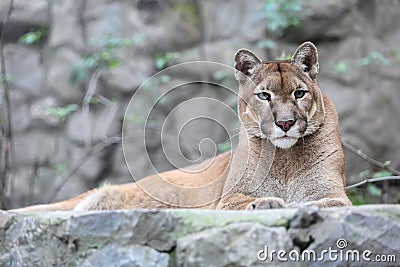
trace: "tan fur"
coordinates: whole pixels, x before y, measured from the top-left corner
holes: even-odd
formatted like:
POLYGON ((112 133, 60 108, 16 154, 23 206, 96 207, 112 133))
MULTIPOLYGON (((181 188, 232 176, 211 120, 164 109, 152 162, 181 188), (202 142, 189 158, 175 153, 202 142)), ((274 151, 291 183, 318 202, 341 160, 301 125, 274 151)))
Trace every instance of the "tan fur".
POLYGON ((52 204, 29 207, 20 210, 102 210, 144 208, 175 208, 190 207, 216 209, 264 209, 290 207, 302 205, 317 205, 321 207, 346 206, 351 204, 345 193, 344 160, 336 111, 331 101, 326 96, 322 96, 316 80, 319 67, 317 50, 313 44, 307 42, 300 46, 291 60, 263 62, 249 51, 242 49, 235 56, 236 77, 240 85, 238 105, 238 111, 241 122, 238 147, 233 152, 227 152, 196 166, 191 166, 193 170, 208 166, 205 170, 197 173, 190 173, 179 170, 175 170, 144 178, 138 182, 121 185, 110 185, 90 191, 72 199, 52 204), (287 137, 275 139, 276 134, 283 134, 276 125, 277 120, 297 120, 291 129, 286 133, 287 137), (255 95, 261 92, 271 93, 271 101, 262 101, 255 95), (300 88, 308 91, 302 99, 296 99, 292 94, 300 88), (193 189, 172 189, 169 183, 193 189), (203 185, 202 189, 195 188, 203 185))

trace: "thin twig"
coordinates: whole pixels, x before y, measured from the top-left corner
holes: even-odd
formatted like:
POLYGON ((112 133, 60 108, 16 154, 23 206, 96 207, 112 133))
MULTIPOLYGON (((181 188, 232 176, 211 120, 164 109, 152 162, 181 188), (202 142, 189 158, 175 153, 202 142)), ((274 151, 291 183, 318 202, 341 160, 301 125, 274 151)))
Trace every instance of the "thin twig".
POLYGON ((363 181, 356 183, 352 185, 346 186, 346 190, 353 188, 358 187, 367 183, 372 183, 381 181, 394 180, 400 180, 400 176, 385 176, 387 177, 372 178, 363 180, 363 181))
POLYGON ((98 68, 99 69, 96 69, 91 78, 88 87, 88 89, 85 96, 83 100, 82 115, 83 122, 87 121, 86 122, 84 131, 85 137, 85 148, 90 148, 91 146, 91 130, 92 132, 90 121, 90 103, 93 97, 97 87, 97 83, 102 73, 102 70, 98 68))
POLYGON ((87 160, 91 158, 91 156, 98 153, 109 146, 116 143, 120 143, 122 139, 121 137, 111 137, 101 141, 97 144, 94 146, 89 148, 84 151, 82 156, 71 166, 66 170, 60 178, 61 182, 57 185, 55 190, 51 197, 50 197, 48 202, 52 202, 56 196, 59 192, 64 186, 80 168, 87 160))
POLYGON ((390 167, 390 164, 383 163, 374 159, 370 157, 364 153, 359 149, 356 148, 350 144, 344 141, 342 141, 343 146, 358 156, 372 164, 378 167, 391 173, 392 174, 400 176, 400 171, 390 167))
POLYGON ((1 68, 1 72, 3 85, 4 89, 4 98, 6 106, 7 122, 7 128, 5 137, 6 139, 4 149, 2 146, 2 154, 4 151, 4 156, 0 157, 4 159, 4 165, 2 165, 0 161, 0 166, 4 166, 4 170, 0 170, 0 191, 1 195, 0 204, 0 208, 7 208, 5 203, 7 199, 6 188, 8 175, 10 174, 14 160, 13 131, 11 111, 11 107, 9 94, 10 90, 9 82, 7 78, 7 74, 5 61, 4 50, 4 42, 7 24, 12 13, 14 6, 14 0, 10 0, 8 11, 4 21, 0 39, 1 68))
POLYGON ((111 126, 113 121, 115 118, 117 114, 118 108, 117 104, 105 97, 101 95, 98 95, 99 102, 103 104, 108 110, 108 115, 104 122, 103 133, 105 134, 100 138, 106 138, 107 136, 107 134, 111 126))

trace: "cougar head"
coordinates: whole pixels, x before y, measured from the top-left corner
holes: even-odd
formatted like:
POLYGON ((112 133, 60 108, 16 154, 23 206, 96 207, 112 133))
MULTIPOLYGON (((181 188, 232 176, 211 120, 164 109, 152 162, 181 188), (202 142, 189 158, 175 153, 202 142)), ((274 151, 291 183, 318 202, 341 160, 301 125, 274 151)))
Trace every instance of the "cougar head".
POLYGON ((255 54, 248 50, 240 49, 234 56, 235 67, 235 76, 239 83, 239 90, 238 111, 240 120, 250 137, 257 138, 267 138, 274 146, 284 149, 290 148, 297 143, 299 139, 316 132, 319 128, 324 119, 324 106, 321 92, 317 82, 317 76, 319 68, 317 49, 311 42, 305 42, 299 46, 290 60, 261 61, 255 54))

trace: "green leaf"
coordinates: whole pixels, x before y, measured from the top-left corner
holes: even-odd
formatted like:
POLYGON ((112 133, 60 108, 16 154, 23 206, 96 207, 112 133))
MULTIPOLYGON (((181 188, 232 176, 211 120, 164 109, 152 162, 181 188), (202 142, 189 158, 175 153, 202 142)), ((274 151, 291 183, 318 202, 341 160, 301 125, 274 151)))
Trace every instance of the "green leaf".
POLYGON ((163 69, 167 63, 167 59, 166 58, 159 55, 157 55, 155 61, 155 65, 157 69, 163 69))
POLYGON ((99 62, 99 58, 95 53, 93 56, 89 56, 84 58, 84 67, 88 69, 95 68, 99 65, 98 60, 99 62))
POLYGON ((286 60, 291 58, 291 54, 286 52, 287 51, 282 51, 279 57, 275 58, 278 60, 286 60))
POLYGON ((382 190, 374 185, 375 184, 368 184, 367 188, 370 195, 371 194, 372 196, 376 196, 378 197, 382 195, 382 190))
POLYGON ((230 150, 231 148, 231 143, 232 142, 228 141, 217 145, 217 147, 219 152, 225 152, 230 150))
POLYGON ((4 127, 8 126, 7 125, 7 118, 6 117, 2 117, 0 121, 0 125, 4 127))
POLYGON ((100 53, 100 57, 103 61, 107 61, 110 60, 111 56, 109 52, 107 51, 103 51, 100 53))
POLYGON ((144 125, 145 121, 145 119, 138 111, 132 110, 127 115, 127 120, 135 125, 140 126, 144 125))
POLYGON ((229 75, 228 73, 227 75, 227 72, 223 70, 218 70, 220 71, 217 71, 213 73, 213 77, 215 80, 220 81, 224 79, 225 77, 229 75))
POLYGON ((339 60, 334 66, 334 70, 339 73, 343 73, 348 71, 349 69, 348 64, 346 60, 339 60))
POLYGON ((138 44, 142 42, 146 39, 145 35, 142 34, 138 34, 131 38, 132 40, 132 45, 138 44))
POLYGON ((386 166, 390 166, 391 165, 391 161, 385 161, 384 164, 386 166))
POLYGON ((289 27, 297 27, 301 24, 302 10, 303 0, 264 0, 264 7, 260 14, 264 18, 266 19, 267 27, 271 32, 274 32, 282 36, 289 27))
POLYGON ((169 75, 163 75, 158 79, 160 79, 160 83, 164 84, 170 82, 171 78, 169 75))
POLYGON ((61 162, 55 162, 53 166, 55 170, 58 175, 62 175, 67 169, 67 168, 66 164, 65 164, 61 162))
POLYGON ((264 39, 266 40, 261 40, 257 42, 257 47, 262 48, 275 49, 277 47, 275 42, 270 39, 264 39))
POLYGON ((77 83, 85 81, 89 78, 88 77, 87 73, 86 68, 80 67, 75 67, 72 71, 70 79, 71 83, 74 85, 79 84, 77 83))
POLYGON ((390 56, 396 58, 400 55, 399 54, 398 51, 394 50, 390 50, 389 53, 390 56))
POLYGON ((96 51, 87 55, 84 59, 82 64, 75 66, 71 74, 71 83, 75 85, 79 82, 88 81, 89 75, 99 68, 103 68, 114 69, 120 67, 120 59, 115 56, 115 49, 119 47, 125 47, 133 45, 138 43, 144 40, 144 35, 136 35, 131 38, 121 38, 113 37, 111 33, 110 34, 106 34, 106 36, 94 41, 101 47, 96 51))
POLYGON ((23 44, 27 45, 36 44, 40 42, 46 31, 45 29, 41 29, 33 32, 29 32, 21 36, 18 41, 19 44, 23 44))
POLYGON ((117 59, 114 58, 107 61, 107 63, 108 67, 112 69, 118 68, 120 65, 120 61, 117 59))
POLYGON ((110 183, 109 181, 103 181, 99 183, 98 188, 102 188, 111 184, 110 183))
POLYGON ((99 104, 100 103, 100 99, 97 97, 93 97, 91 98, 89 103, 95 105, 99 104))
POLYGON ((167 52, 162 55, 158 54, 155 58, 155 65, 157 69, 163 69, 171 60, 179 58, 180 54, 179 52, 167 52))
POLYGON ((12 77, 11 74, 6 73, 5 75, 1 74, 0 75, 0 82, 2 83, 6 82, 10 82, 12 81, 12 77))
POLYGON ((364 66, 369 65, 375 63, 382 63, 383 65, 387 65, 391 62, 381 53, 376 51, 372 51, 367 57, 361 59, 360 61, 360 65, 364 66))
POLYGON ((393 175, 389 172, 387 171, 377 171, 379 172, 375 172, 372 177, 373 178, 379 178, 393 175))
POLYGON ((52 115, 59 119, 63 119, 75 111, 79 109, 78 105, 74 104, 71 104, 64 107, 55 107, 47 109, 46 112, 48 115, 52 115))
POLYGON ((354 189, 348 192, 348 197, 354 206, 356 206, 368 204, 368 201, 360 192, 359 193, 357 189, 354 189))

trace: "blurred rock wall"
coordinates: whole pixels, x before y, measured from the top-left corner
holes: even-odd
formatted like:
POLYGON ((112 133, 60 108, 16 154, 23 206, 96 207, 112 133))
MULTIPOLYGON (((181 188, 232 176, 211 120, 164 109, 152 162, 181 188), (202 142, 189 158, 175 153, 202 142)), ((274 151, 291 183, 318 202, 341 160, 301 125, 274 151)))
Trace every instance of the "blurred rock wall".
MULTIPOLYGON (((319 82, 322 90, 332 98, 338 110, 343 138, 370 155, 382 161, 391 160, 393 167, 400 167, 400 121, 400 102, 398 45, 400 40, 399 22, 400 2, 395 0, 347 1, 342 0, 312 1, 306 4, 301 25, 288 31, 282 36, 268 32, 268 20, 259 15, 265 2, 260 0, 241 1, 237 0, 226 1, 88 0, 75 1, 61 0, 43 0, 27 1, 17 0, 7 28, 0 27, 5 37, 5 53, 7 70, 12 76, 11 102, 15 137, 15 172, 9 188, 13 207, 70 197, 106 181, 113 183, 131 182, 131 178, 125 163, 121 145, 113 137, 121 135, 122 122, 129 99, 144 81, 165 66, 195 60, 208 60, 231 65, 235 50, 244 47, 254 50, 262 58, 279 56, 283 51, 292 52, 302 41, 311 40, 318 45, 321 66, 319 82), (139 40, 132 45, 112 48, 112 56, 119 60, 114 68, 103 68, 98 71, 90 70, 86 78, 73 83, 72 76, 77 67, 88 65, 87 58, 102 49, 102 42, 111 38, 135 38, 139 40), (17 43, 22 34, 39 30, 45 33, 36 44, 29 45, 17 43), (261 49, 257 42, 265 39, 274 40, 278 47, 273 50, 261 49), (75 110, 65 117, 56 110, 76 103, 75 110), (85 103, 84 98, 91 89, 93 97, 91 103, 85 103)), ((161 108, 155 110, 152 116, 156 118, 153 131, 159 132, 169 110, 191 97, 206 96, 221 100, 231 107, 235 106, 235 95, 210 85, 194 84, 170 96, 161 108)), ((178 83, 188 77, 204 79, 236 88, 232 73, 216 73, 214 69, 188 67, 183 71, 167 77, 168 81, 160 81, 150 89, 156 94, 165 83, 178 83)), ((227 141, 226 132, 208 121, 192 124, 186 135, 186 145, 191 145, 189 158, 207 157, 198 151, 198 140, 208 135, 218 144, 227 141)), ((158 171, 174 168, 162 155, 161 140, 149 138, 148 151, 158 171)), ((351 153, 346 153, 346 169, 348 177, 371 167, 351 153)), ((146 163, 145 156, 131 149, 129 157, 135 159, 135 172, 142 176, 153 173, 154 169, 146 163)), ((9 1, 0 0, 0 19, 4 20, 9 1)), ((233 129, 239 127, 236 119, 226 118, 233 129)), ((180 126, 185 116, 175 116, 172 121, 180 126)), ((144 140, 135 139, 127 141, 132 148, 144 140)), ((206 103, 192 109, 212 109, 206 103)), ((4 115, 4 103, 0 101, 2 118, 4 115)))

